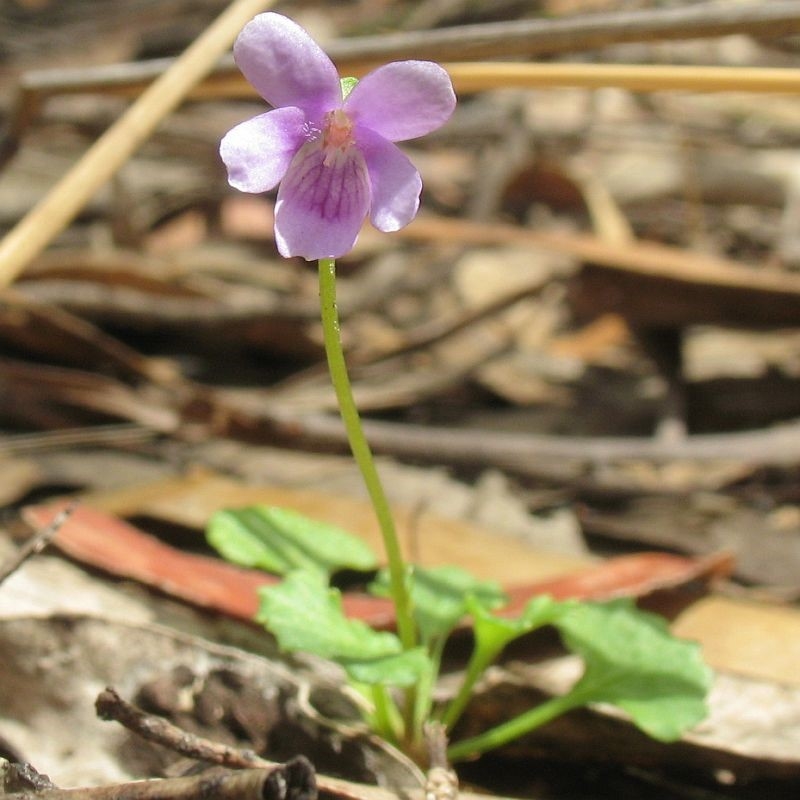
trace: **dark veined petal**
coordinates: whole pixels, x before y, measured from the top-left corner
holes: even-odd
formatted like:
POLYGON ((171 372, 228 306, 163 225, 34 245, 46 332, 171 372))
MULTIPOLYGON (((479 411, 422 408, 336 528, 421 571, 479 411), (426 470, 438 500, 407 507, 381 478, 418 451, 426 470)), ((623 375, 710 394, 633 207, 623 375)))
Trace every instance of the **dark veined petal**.
POLYGON ((355 145, 342 150, 325 149, 319 140, 304 145, 294 158, 280 186, 275 207, 275 235, 279 252, 285 257, 300 256, 309 260, 341 256, 352 249, 370 205, 370 189, 366 163, 355 145))
POLYGON ((408 224, 416 215, 422 186, 420 174, 405 154, 394 144, 371 131, 359 128, 356 136, 358 145, 362 152, 368 169, 372 197, 370 211, 371 222, 378 229, 385 232, 396 231, 408 224))
POLYGON ((303 28, 284 16, 274 13, 264 13, 257 16, 244 27, 234 45, 234 57, 237 65, 247 79, 265 100, 275 107, 296 106, 305 110, 315 117, 341 104, 341 90, 337 71, 330 59, 303 28))
POLYGON ((227 168, 229 182, 233 187, 243 191, 256 193, 268 191, 276 186, 288 169, 292 159, 306 140, 304 129, 305 115, 301 109, 289 107, 277 109, 255 117, 239 124, 225 135, 220 144, 220 155, 227 168))
POLYGON ((390 63, 374 70, 360 80, 345 101, 344 109, 357 123, 369 128, 389 141, 402 141, 425 135, 443 125, 452 114, 456 104, 456 98, 449 75, 440 65, 427 61, 404 61, 390 63))

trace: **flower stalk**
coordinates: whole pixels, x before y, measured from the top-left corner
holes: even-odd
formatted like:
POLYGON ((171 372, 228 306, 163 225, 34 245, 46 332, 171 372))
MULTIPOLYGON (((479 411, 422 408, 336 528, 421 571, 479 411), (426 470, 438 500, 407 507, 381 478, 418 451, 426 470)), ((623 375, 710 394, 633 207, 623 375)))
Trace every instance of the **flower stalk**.
POLYGON ((325 350, 332 382, 352 453, 363 478, 378 521, 388 562, 391 595, 395 606, 398 635, 404 648, 408 650, 416 646, 417 639, 408 586, 407 568, 403 558, 390 507, 373 459, 371 449, 363 432, 359 413, 354 399, 341 343, 339 318, 336 300, 336 267, 334 258, 323 258, 318 261, 320 301, 325 350))

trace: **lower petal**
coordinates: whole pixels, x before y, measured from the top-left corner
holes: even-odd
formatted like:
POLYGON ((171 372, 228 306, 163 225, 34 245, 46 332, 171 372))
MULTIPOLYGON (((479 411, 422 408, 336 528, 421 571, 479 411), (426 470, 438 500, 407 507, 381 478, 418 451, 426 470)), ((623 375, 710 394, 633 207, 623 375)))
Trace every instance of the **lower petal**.
POLYGON ((220 145, 220 155, 227 168, 230 185, 242 191, 254 193, 265 192, 275 187, 284 176, 295 154, 305 141, 304 124, 306 120, 304 112, 298 108, 286 107, 273 110, 250 119, 237 125, 224 136, 220 145))
POLYGON ((420 174, 408 158, 397 146, 371 131, 358 129, 357 138, 358 144, 364 156, 369 174, 372 198, 370 213, 371 222, 378 229, 385 232, 396 231, 408 224, 416 215, 419 206, 422 183, 420 174))
POLYGON ((275 210, 275 235, 279 252, 285 257, 300 256, 309 260, 342 256, 353 247, 370 205, 370 185, 365 160, 356 147, 332 151, 323 149, 320 140, 304 144, 294 158, 279 189, 275 210))

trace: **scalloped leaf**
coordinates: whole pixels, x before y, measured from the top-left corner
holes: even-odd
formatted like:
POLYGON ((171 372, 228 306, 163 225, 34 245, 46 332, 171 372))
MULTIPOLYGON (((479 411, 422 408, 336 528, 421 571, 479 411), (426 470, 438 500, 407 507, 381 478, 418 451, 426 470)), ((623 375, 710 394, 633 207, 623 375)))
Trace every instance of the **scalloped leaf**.
POLYGON ((486 666, 493 661, 510 642, 544 625, 553 624, 573 607, 573 601, 559 602, 547 595, 542 595, 529 600, 519 617, 513 618, 497 617, 476 603, 469 602, 469 612, 473 616, 475 641, 474 658, 486 666))
POLYGON ((341 569, 371 571, 377 567, 377 559, 369 546, 360 539, 335 526, 312 519, 290 509, 272 506, 259 505, 241 508, 222 510, 213 515, 206 529, 206 540, 228 561, 246 567, 259 568, 282 576, 295 569, 309 570, 326 577, 341 569))
POLYGON ((706 697, 711 686, 712 672, 703 661, 698 644, 673 637, 665 620, 659 616, 639 610, 629 599, 600 604, 577 604, 566 614, 555 620, 566 646, 583 658, 586 666, 583 675, 570 692, 586 703, 603 702, 612 704, 626 711, 638 727, 654 738, 664 741, 673 741, 707 716, 706 697))
POLYGON ((256 619, 275 635, 282 650, 308 652, 340 663, 352 679, 362 683, 400 686, 414 684, 430 665, 422 648, 404 651, 398 637, 393 633, 376 631, 361 621, 346 618, 342 610, 341 595, 338 590, 329 588, 321 577, 303 570, 292 571, 279 585, 262 588, 259 592, 261 603, 256 619))

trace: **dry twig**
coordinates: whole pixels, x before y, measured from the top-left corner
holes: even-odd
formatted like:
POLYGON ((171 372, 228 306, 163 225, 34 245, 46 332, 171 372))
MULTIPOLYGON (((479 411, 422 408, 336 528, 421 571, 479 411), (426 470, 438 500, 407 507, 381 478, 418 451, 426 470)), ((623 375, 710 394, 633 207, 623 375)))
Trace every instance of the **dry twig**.
POLYGON ((243 769, 280 766, 273 762, 269 762, 259 757, 251 750, 244 750, 223 745, 192 734, 174 725, 164 718, 144 712, 126 701, 113 688, 107 688, 96 698, 95 707, 98 717, 107 721, 116 721, 143 738, 161 745, 186 757, 234 769, 243 769))
MULTIPOLYGON (((366 420, 363 427, 376 452, 407 458, 461 465, 479 465, 507 469, 521 475, 544 475, 555 468, 553 461, 560 460, 585 465, 591 465, 630 460, 645 460, 661 463, 673 460, 708 461, 734 461, 750 464, 795 465, 800 459, 800 424, 796 422, 756 431, 691 435, 679 440, 669 441, 645 437, 612 437, 540 435, 515 432, 464 429, 366 420)), ((282 418, 277 424, 289 431, 294 439, 304 439, 317 445, 345 447, 346 443, 344 431, 339 420, 333 416, 309 415, 282 418)))
POLYGON ((691 5, 578 15, 556 19, 534 19, 480 24, 354 39, 330 51, 335 59, 346 57, 368 61, 410 57, 444 60, 540 55, 584 51, 620 43, 712 37, 740 33, 756 36, 787 36, 800 31, 800 9, 796 0, 771 0, 767 3, 748 3, 738 4, 711 2, 691 5))
MULTIPOLYGON (((735 5, 713 2, 686 7, 642 9, 634 11, 618 11, 553 19, 538 19, 468 25, 441 29, 339 39, 328 44, 326 49, 340 68, 349 74, 387 60, 407 58, 429 58, 441 61, 520 56, 527 57, 578 52, 619 43, 712 37, 740 33, 756 36, 786 36, 800 32, 800 11, 796 0, 771 0, 769 4, 754 3, 735 5)), ((9 135, 16 139, 46 97, 57 94, 96 92, 136 96, 173 65, 173 59, 158 59, 152 61, 87 68, 30 71, 22 79, 17 109, 10 124, 9 135)), ((226 56, 216 67, 212 74, 192 91, 191 97, 221 97, 252 90, 242 79, 231 58, 226 56)), ((588 67, 596 70, 600 65, 593 64, 588 67)))
POLYGON ((0 457, 8 457, 90 446, 117 447, 121 449, 150 442, 156 437, 154 431, 143 426, 132 423, 120 423, 118 424, 99 425, 38 432, 14 434, 0 436, 0 457))
POLYGON ((459 62, 445 64, 457 90, 470 93, 499 88, 538 88, 571 87, 592 88, 615 87, 638 92, 671 91, 705 92, 800 93, 800 70, 789 68, 774 68, 582 63, 529 63, 459 62))
POLYGON ((146 140, 161 120, 181 102, 192 88, 210 72, 246 22, 256 14, 272 4, 272 0, 235 0, 230 6, 141 96, 106 132, 33 210, 22 219, 0 243, 0 285, 5 286, 12 282, 28 263, 46 247, 53 237, 66 227, 99 187, 103 185, 141 144, 146 140))
MULTIPOLYGON (((256 769, 263 774, 264 769, 273 770, 284 766, 260 758, 250 751, 238 751, 187 733, 161 718, 146 714, 128 703, 112 690, 107 688, 98 698, 99 711, 104 719, 114 719, 136 733, 151 741, 155 741, 186 756, 217 764, 222 763, 221 758, 228 766, 233 766, 238 762, 246 770, 256 769)), ((340 800, 398 800, 398 794, 380 787, 364 785, 328 776, 316 774, 315 780, 319 790, 340 800)), ((49 795, 25 796, 11 795, 2 800, 124 800, 116 795, 84 797, 74 795, 53 797, 49 795)), ((422 790, 409 789, 403 793, 407 800, 424 800, 422 790)), ((169 796, 166 800, 203 800, 199 795, 175 797, 169 796)), ((462 800, 487 800, 484 796, 466 793, 462 800)), ((129 800, 157 800, 149 795, 131 795, 129 800)), ((252 795, 242 795, 241 800, 273 800, 272 796, 263 798, 256 798, 252 795)), ((284 800, 303 800, 303 795, 286 796, 284 800)), ((219 795, 220 800, 239 800, 231 795, 219 795)))
POLYGON ((211 798, 215 800, 314 800, 316 793, 313 769, 306 759, 300 757, 284 764, 277 764, 272 768, 250 769, 234 772, 217 769, 194 776, 140 781, 95 787, 84 787, 69 789, 46 789, 5 794, 3 800, 207 800, 211 798))
POLYGON ((425 725, 425 739, 429 754, 429 769, 426 775, 425 794, 425 800, 457 800, 459 793, 459 783, 457 774, 450 765, 447 758, 447 734, 444 725, 438 722, 431 721, 425 725))
POLYGON ((44 550, 71 516, 78 504, 77 500, 72 502, 60 512, 52 522, 42 530, 30 538, 4 565, 0 566, 0 585, 23 565, 28 559, 44 550))

